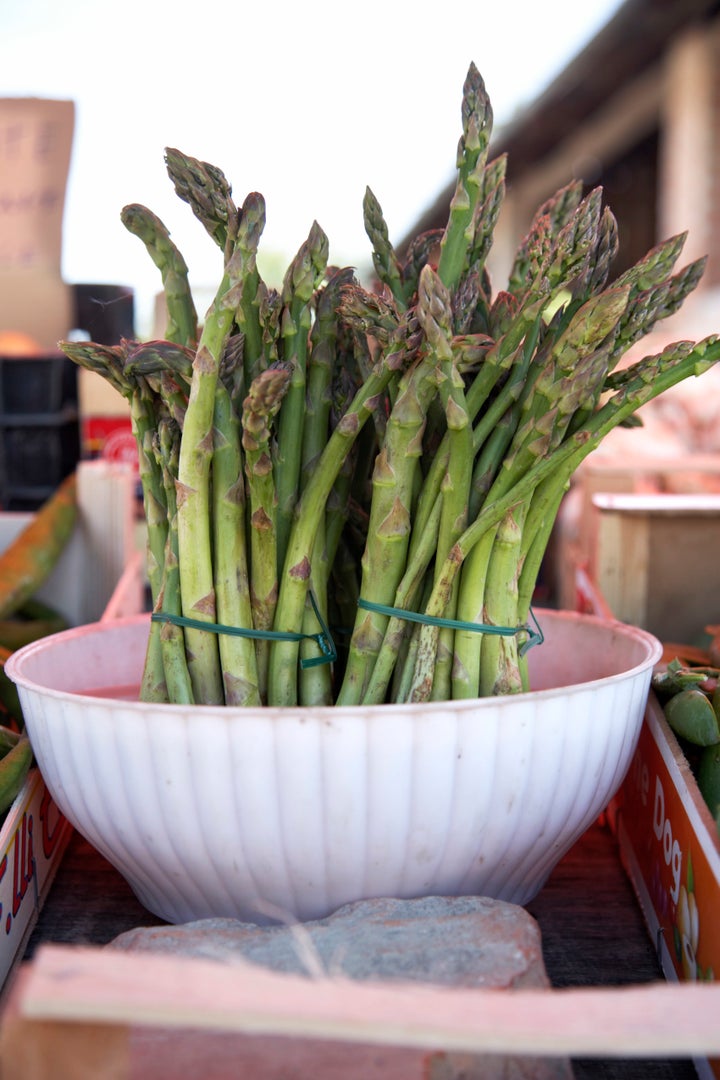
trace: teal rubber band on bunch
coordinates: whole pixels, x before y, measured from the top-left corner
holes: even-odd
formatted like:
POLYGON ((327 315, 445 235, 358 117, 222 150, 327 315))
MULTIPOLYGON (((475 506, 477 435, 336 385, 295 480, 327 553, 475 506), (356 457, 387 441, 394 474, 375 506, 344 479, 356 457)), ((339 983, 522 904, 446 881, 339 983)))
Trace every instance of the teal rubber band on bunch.
POLYGON ((315 640, 321 654, 316 657, 302 658, 299 663, 304 669, 334 662, 337 658, 337 650, 331 633, 322 617, 313 595, 309 593, 309 598, 321 630, 312 634, 290 631, 257 630, 253 628, 230 626, 217 623, 197 620, 190 617, 175 615, 163 612, 152 612, 151 621, 170 623, 182 627, 189 627, 213 633, 245 637, 257 640, 288 641, 315 640))
POLYGON ((530 614, 534 627, 528 624, 515 627, 507 627, 476 623, 434 616, 375 603, 359 598, 358 607, 383 615, 417 623, 440 627, 501 636, 513 636, 523 633, 527 633, 527 640, 520 646, 519 653, 523 656, 531 647, 544 643, 544 635, 532 610, 530 614))

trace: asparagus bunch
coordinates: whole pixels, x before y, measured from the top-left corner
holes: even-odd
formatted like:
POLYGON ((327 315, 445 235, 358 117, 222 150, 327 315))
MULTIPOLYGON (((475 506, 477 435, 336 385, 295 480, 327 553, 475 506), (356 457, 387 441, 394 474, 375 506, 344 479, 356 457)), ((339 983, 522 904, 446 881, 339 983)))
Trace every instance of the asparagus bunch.
POLYGON ((486 263, 504 192, 506 159, 489 160, 493 113, 482 78, 471 64, 464 87, 456 185, 446 228, 419 236, 404 259, 394 250, 379 201, 368 188, 363 208, 377 282, 374 292, 361 285, 352 269, 328 266, 329 241, 315 222, 277 291, 262 281, 256 258, 266 215, 263 197, 253 191, 238 208, 222 170, 171 149, 165 153, 170 180, 222 252, 223 274, 212 305, 199 326, 185 262, 163 224, 150 210, 133 204, 121 212, 126 228, 141 239, 161 274, 169 313, 164 341, 61 344, 67 356, 101 374, 129 400, 138 449, 148 531, 148 568, 154 611, 142 689, 144 699, 248 706, 381 703, 513 693, 527 688, 526 650, 535 641, 530 606, 553 524, 575 469, 616 425, 638 423, 639 408, 685 378, 701 374, 720 359, 720 338, 678 343, 623 368, 621 358, 660 320, 675 312, 703 275, 703 259, 676 271, 685 237, 672 237, 613 281, 610 268, 618 246, 617 225, 598 188, 585 194, 579 181, 568 184, 541 206, 517 251, 506 288, 493 293, 486 263))

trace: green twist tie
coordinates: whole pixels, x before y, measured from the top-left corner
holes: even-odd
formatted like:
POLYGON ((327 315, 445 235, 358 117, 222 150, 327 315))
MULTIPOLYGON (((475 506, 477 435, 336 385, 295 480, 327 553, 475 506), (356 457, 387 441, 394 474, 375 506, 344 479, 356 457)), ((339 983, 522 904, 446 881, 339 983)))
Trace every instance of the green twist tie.
POLYGON ((207 622, 183 616, 162 612, 152 612, 151 621, 170 623, 174 625, 202 630, 213 633, 245 637, 255 639, 277 641, 290 641, 313 640, 317 643, 322 655, 316 657, 302 658, 299 663, 303 669, 334 662, 337 658, 337 651, 330 631, 322 617, 311 591, 309 597, 315 615, 321 627, 320 632, 309 634, 300 632, 260 630, 250 628, 229 626, 212 622, 207 622))
POLYGON ((517 627, 507 627, 467 622, 428 615, 371 602, 360 598, 358 602, 358 607, 390 617, 395 617, 403 620, 445 628, 456 629, 479 633, 504 636, 514 636, 521 633, 527 633, 527 639, 520 647, 519 654, 524 655, 532 646, 544 643, 544 635, 531 608, 530 613, 534 627, 527 624, 517 627))

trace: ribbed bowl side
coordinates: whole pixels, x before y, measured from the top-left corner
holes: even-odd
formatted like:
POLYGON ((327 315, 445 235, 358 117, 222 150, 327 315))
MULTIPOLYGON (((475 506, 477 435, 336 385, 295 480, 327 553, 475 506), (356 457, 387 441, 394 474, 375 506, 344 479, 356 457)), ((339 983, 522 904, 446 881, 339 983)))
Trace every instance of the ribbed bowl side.
MULTIPOLYGON (((81 633, 69 631, 14 653, 9 674, 16 679, 35 753, 51 794, 66 817, 124 875, 145 907, 172 923, 219 915, 255 921, 321 918, 347 902, 369 897, 476 894, 526 903, 538 892, 556 863, 607 804, 622 782, 639 734, 653 662, 659 658, 659 644, 637 631, 612 630, 614 658, 603 655, 599 680, 555 691, 419 707, 242 710, 148 705, 94 696, 104 687, 138 683, 144 658, 147 624, 135 618, 81 633), (636 670, 609 679, 625 650, 636 670)), ((591 659, 582 653, 577 620, 569 620, 566 640, 549 615, 552 627, 542 675, 551 683, 562 666, 557 653, 571 646, 586 678, 591 659)), ((594 624, 586 654, 601 649, 602 630, 594 624)))

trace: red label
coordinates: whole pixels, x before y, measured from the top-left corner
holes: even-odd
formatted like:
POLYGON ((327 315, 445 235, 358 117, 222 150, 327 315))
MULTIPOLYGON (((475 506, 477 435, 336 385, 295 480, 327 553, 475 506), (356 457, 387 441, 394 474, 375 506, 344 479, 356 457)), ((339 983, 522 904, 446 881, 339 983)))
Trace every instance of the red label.
POLYGON ((93 457, 99 457, 108 461, 129 463, 138 469, 138 452, 130 418, 120 417, 88 417, 83 424, 83 443, 85 451, 93 457))

